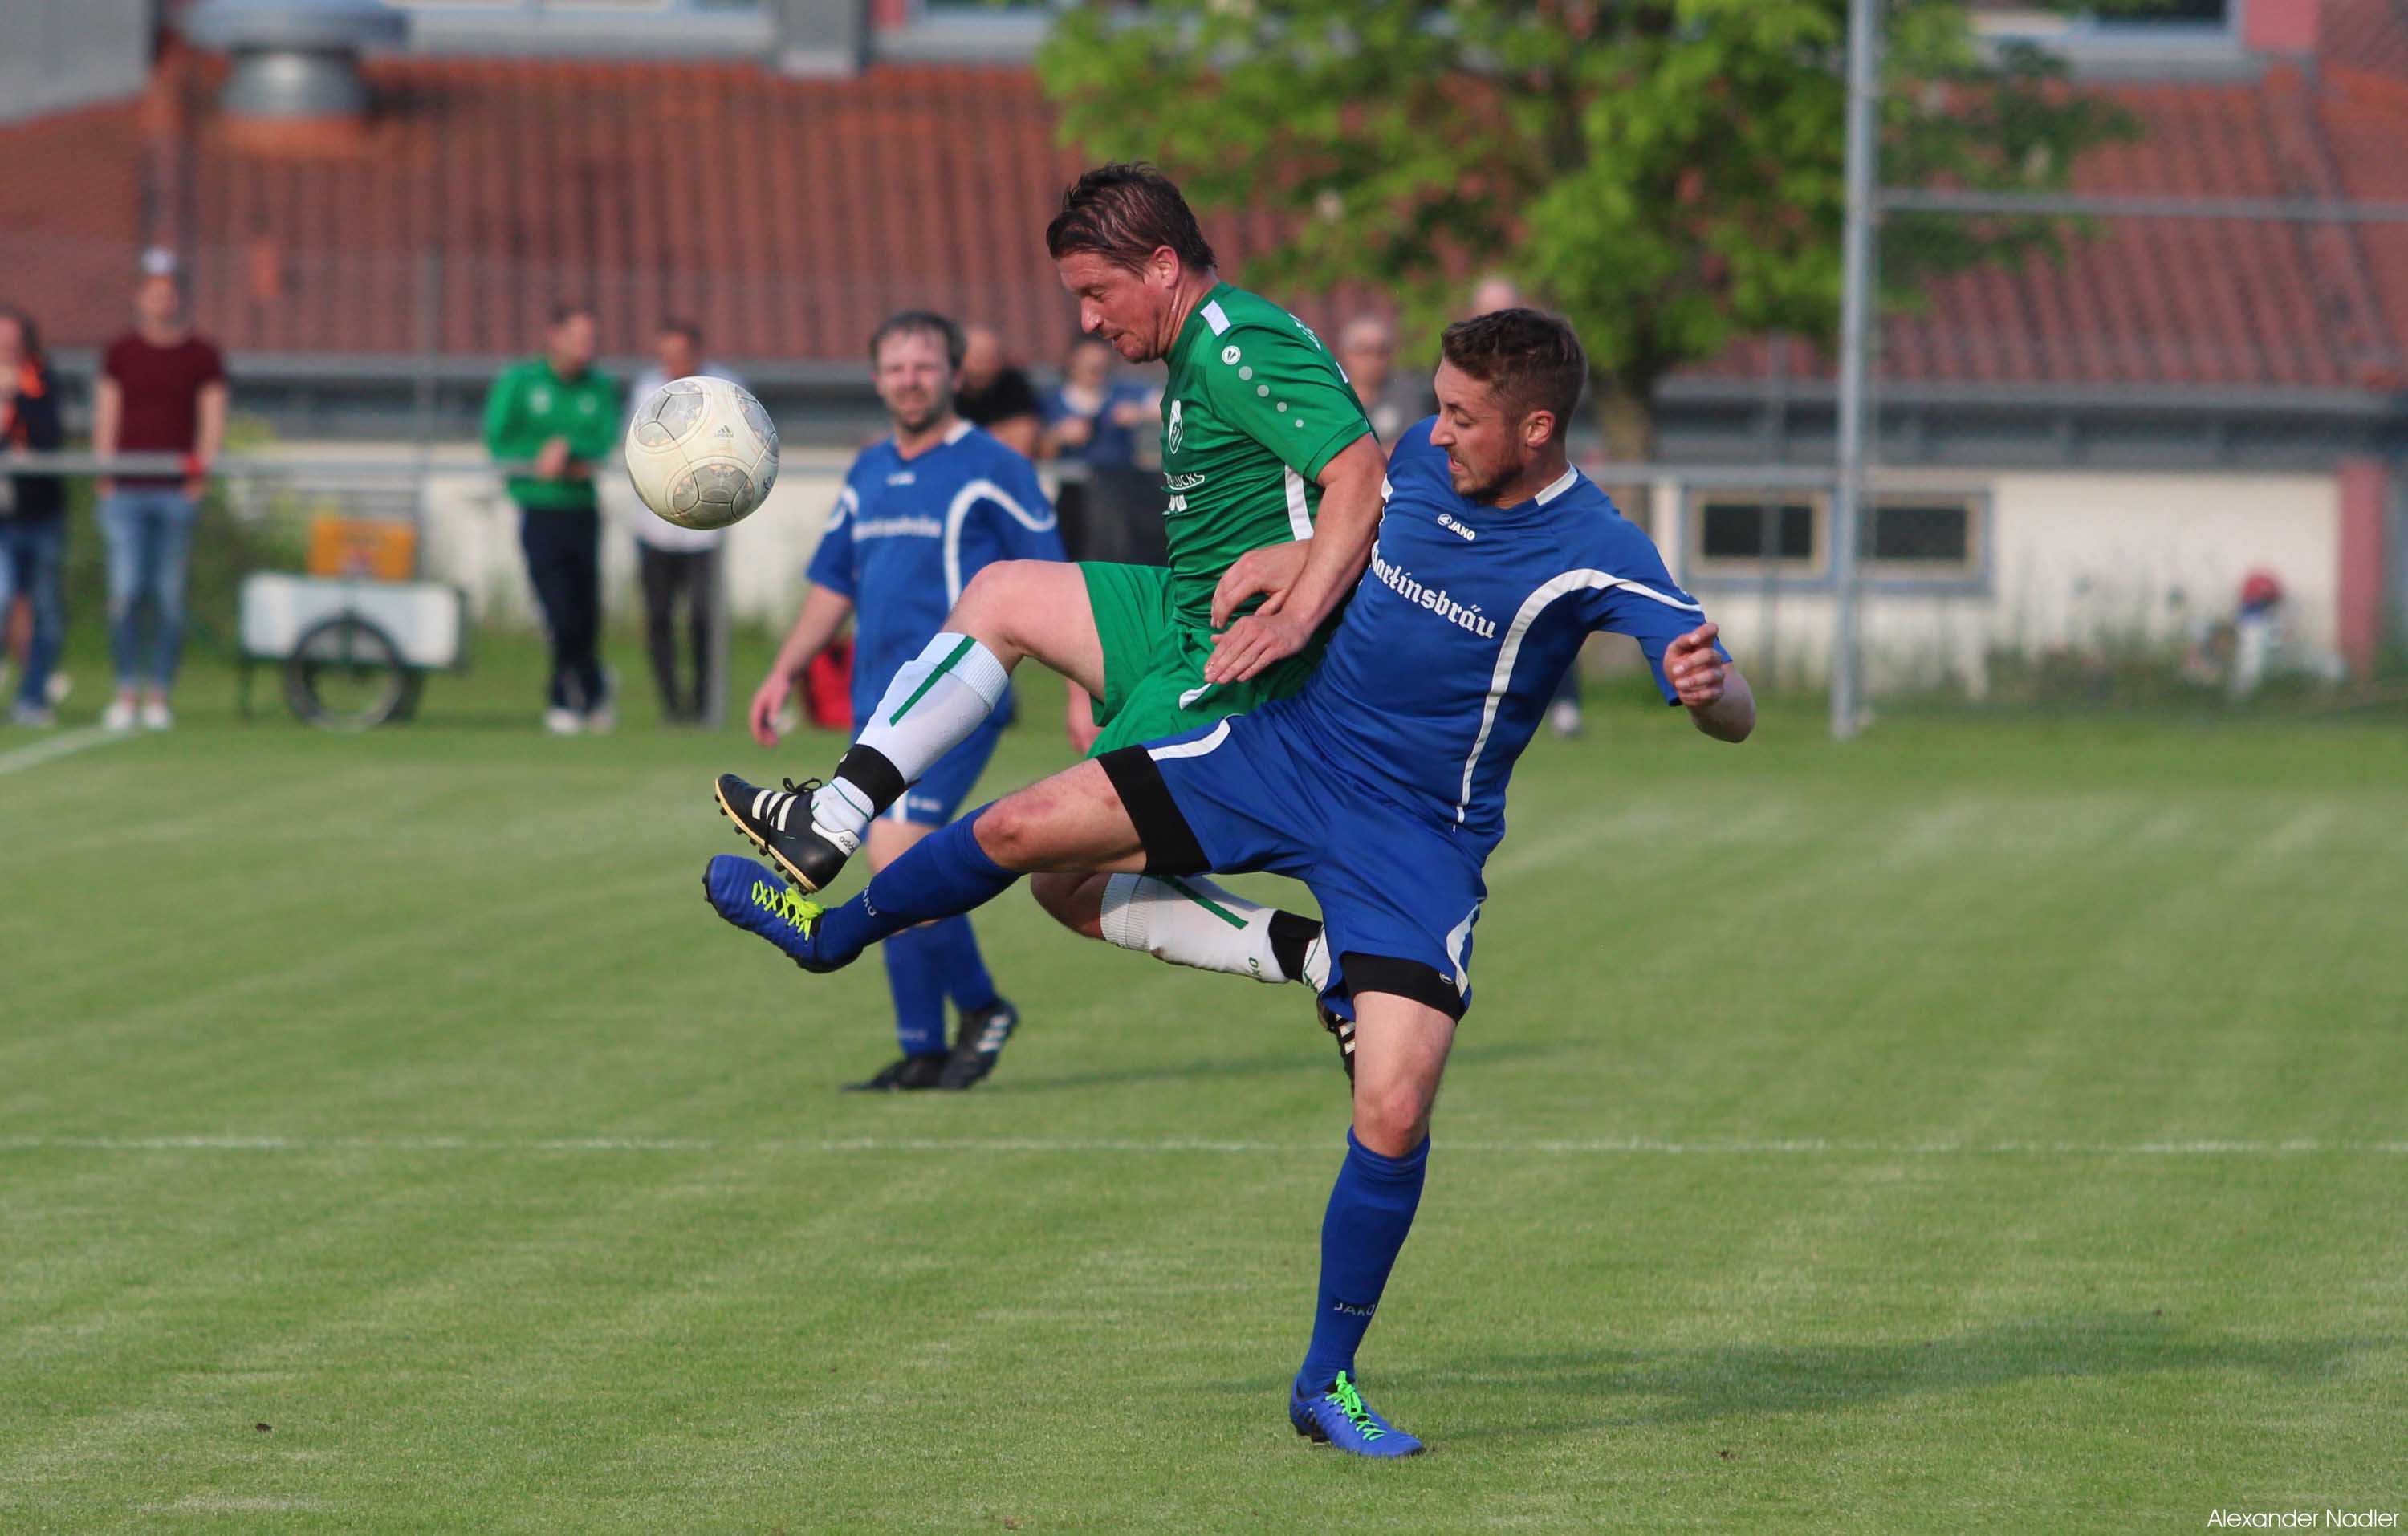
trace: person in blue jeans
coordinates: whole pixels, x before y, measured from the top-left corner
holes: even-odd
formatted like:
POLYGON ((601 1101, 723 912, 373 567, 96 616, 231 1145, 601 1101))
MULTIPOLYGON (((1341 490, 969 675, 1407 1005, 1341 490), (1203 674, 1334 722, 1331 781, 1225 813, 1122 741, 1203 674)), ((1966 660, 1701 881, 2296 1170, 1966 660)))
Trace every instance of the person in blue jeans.
POLYGON ((189 546, 209 466, 222 444, 228 406, 228 385, 221 353, 214 344, 194 333, 185 320, 182 292, 172 253, 155 250, 146 254, 136 297, 136 326, 107 348, 94 395, 93 448, 98 454, 172 452, 184 460, 179 478, 135 477, 100 480, 99 519, 107 545, 110 632, 118 691, 102 722, 109 729, 165 729, 174 723, 169 702, 181 649, 189 546))
MULTIPOLYGON (((0 462, 0 627, 4 627, 19 594, 25 596, 33 621, 22 681, 8 715, 13 725, 43 728, 55 724, 49 691, 64 634, 64 569, 65 526, 64 487, 56 475, 7 474, 0 462)), ((0 461, 24 453, 57 450, 63 438, 56 395, 34 323, 20 311, 0 309, 0 461)))

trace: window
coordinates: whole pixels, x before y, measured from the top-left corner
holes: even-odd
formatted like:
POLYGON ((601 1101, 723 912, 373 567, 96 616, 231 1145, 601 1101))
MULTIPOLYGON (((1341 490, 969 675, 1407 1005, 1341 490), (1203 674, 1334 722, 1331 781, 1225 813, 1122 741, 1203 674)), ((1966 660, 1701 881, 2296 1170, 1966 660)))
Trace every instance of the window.
POLYGON ((2146 0, 2145 4, 2102 7, 2090 15, 2095 23, 2115 26, 2185 26, 2220 28, 2228 23, 2235 7, 2231 0, 2146 0))
MULTIPOLYGON (((1685 532, 1685 572, 1702 582, 1817 584, 1829 581, 1829 496, 1825 494, 1771 488, 1762 491, 1710 488, 1690 495, 1685 532)), ((1869 585, 1920 583, 1977 584, 1985 579, 1986 496, 1979 492, 1891 492, 1867 499, 1856 532, 1859 575, 1869 585)))
POLYGON ((1712 495, 1694 501, 1690 557, 1700 569, 1715 574, 1777 574, 1795 576, 1816 573, 1821 565, 1823 509, 1819 499, 1775 491, 1757 495, 1740 493, 1712 495))
POLYGON ((1963 563, 1967 557, 1970 512, 1963 504, 1942 505, 1877 503, 1871 510, 1858 545, 1862 558, 1885 561, 1963 563))
POLYGON ((2078 9, 2020 0, 1973 0, 1972 20, 1976 35, 1998 41, 2032 43, 2076 56, 2194 58, 2217 55, 2240 48, 2242 0, 2098 0, 2078 9))

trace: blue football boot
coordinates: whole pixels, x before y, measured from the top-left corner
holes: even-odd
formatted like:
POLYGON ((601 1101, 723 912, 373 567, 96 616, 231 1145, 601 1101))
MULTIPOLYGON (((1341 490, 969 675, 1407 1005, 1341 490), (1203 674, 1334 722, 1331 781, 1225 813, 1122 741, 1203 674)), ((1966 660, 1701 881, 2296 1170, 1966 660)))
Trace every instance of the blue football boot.
POLYGON ((740 856, 723 854, 712 857, 702 879, 710 903, 724 921, 766 939, 805 970, 824 973, 839 969, 853 957, 831 961, 822 957, 815 940, 824 908, 795 894, 778 871, 740 856))
POLYGON ((1310 1398, 1291 1392, 1290 1416, 1297 1433, 1317 1443, 1327 1443, 1353 1454, 1373 1457, 1397 1457, 1415 1455, 1425 1450, 1422 1441, 1393 1427, 1366 1404, 1348 1372, 1340 1372, 1327 1392, 1310 1398))

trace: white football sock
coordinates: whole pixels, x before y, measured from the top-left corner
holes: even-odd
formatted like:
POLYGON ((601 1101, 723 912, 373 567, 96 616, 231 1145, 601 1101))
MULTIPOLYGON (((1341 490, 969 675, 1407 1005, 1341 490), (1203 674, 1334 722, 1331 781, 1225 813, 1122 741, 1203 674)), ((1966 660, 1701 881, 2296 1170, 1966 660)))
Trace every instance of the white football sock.
MULTIPOLYGON (((872 715, 856 736, 856 746, 873 751, 892 765, 904 786, 917 781, 943 755, 970 736, 989 717, 1008 684, 1008 672, 993 653, 970 636, 940 631, 916 658, 898 668, 872 715)), ((872 818, 887 808, 871 787, 855 783, 839 774, 813 795, 812 820, 819 831, 859 840, 872 818)))
POLYGON ((1148 953, 1167 962, 1242 976, 1275 984, 1294 980, 1278 960, 1270 935, 1274 910, 1249 901, 1197 875, 1166 878, 1120 873, 1109 879, 1101 909, 1101 937, 1118 946, 1148 953))

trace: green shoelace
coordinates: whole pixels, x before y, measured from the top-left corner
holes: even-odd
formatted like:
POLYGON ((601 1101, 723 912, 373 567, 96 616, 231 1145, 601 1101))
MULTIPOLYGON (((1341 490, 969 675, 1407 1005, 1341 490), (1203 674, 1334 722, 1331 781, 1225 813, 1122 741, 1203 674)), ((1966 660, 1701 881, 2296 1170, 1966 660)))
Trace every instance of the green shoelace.
POLYGON ((1347 1372, 1340 1372, 1324 1400, 1340 1407, 1358 1432, 1368 1441, 1383 1437, 1385 1431, 1374 1421, 1347 1372))
POLYGON ((753 904, 768 912, 808 938, 813 924, 823 913, 823 908, 796 895, 790 888, 781 885, 773 890, 767 882, 754 881, 750 894, 753 904))

